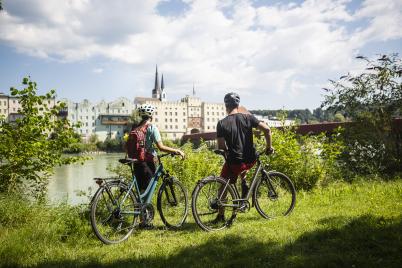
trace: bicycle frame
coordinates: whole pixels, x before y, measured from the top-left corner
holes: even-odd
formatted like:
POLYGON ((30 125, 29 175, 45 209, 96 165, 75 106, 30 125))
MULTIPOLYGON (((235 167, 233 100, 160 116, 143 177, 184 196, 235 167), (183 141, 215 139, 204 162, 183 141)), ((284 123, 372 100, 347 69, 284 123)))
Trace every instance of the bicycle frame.
MULTIPOLYGON (((159 165, 156 170, 154 175, 148 185, 145 191, 141 195, 137 180, 134 174, 134 164, 132 163, 130 167, 131 167, 132 173, 132 180, 129 186, 129 188, 122 200, 121 203, 124 203, 129 194, 135 186, 135 189, 138 194, 138 199, 137 201, 141 204, 143 204, 150 203, 156 188, 159 178, 166 174, 162 163, 159 158, 159 165)), ((140 214, 140 212, 134 212, 134 214, 140 214)), ((117 205, 120 206, 120 204, 117 205)))
MULTIPOLYGON (((257 161, 257 165, 255 173, 254 173, 250 187, 246 197, 244 198, 234 199, 233 202, 240 201, 245 201, 249 200, 252 194, 257 182, 257 177, 259 173, 263 171, 263 165, 258 156, 257 161)), ((228 179, 224 188, 219 198, 221 200, 226 190, 230 183, 230 180, 228 179)), ((269 185, 270 183, 270 187, 275 193, 275 190, 273 186, 272 185, 270 180, 268 180, 269 185)), ((232 186, 234 189, 237 195, 239 196, 239 194, 236 186, 232 186)), ((267 177, 269 178, 269 175, 265 172, 264 172, 267 177)), ((228 206, 230 205, 226 205, 224 206, 228 206)), ((239 207, 241 206, 239 205, 238 205, 239 207)))

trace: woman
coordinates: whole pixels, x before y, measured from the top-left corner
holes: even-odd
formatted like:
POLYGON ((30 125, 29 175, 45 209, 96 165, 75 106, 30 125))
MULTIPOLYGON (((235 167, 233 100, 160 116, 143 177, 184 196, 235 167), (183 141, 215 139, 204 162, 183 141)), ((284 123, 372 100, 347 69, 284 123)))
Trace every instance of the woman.
POLYGON ((141 192, 143 192, 147 187, 151 179, 154 175, 156 169, 155 164, 155 159, 157 154, 154 145, 155 143, 159 150, 166 152, 180 155, 184 160, 185 154, 181 150, 175 149, 164 145, 162 141, 160 133, 157 127, 151 123, 153 118, 155 107, 147 104, 143 104, 137 108, 137 110, 142 120, 141 121, 138 126, 133 126, 132 130, 139 130, 144 131, 145 137, 145 151, 147 156, 144 161, 139 161, 134 164, 135 175, 137 179, 141 192))

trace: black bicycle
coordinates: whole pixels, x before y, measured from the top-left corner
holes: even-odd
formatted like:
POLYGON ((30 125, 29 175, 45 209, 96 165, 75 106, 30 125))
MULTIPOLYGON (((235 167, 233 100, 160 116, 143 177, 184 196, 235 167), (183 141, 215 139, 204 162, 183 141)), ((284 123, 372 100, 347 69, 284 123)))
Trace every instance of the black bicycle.
POLYGON ((119 160, 120 163, 129 165, 132 173, 132 180, 129 185, 122 178, 95 178, 97 184, 100 186, 94 196, 91 203, 90 219, 93 230, 98 238, 105 244, 113 244, 121 242, 128 238, 132 232, 134 228, 141 224, 145 226, 149 225, 154 217, 154 207, 152 204, 152 198, 160 178, 164 179, 159 189, 157 199, 157 209, 164 224, 170 228, 180 228, 185 221, 188 213, 188 197, 186 189, 178 179, 169 175, 168 171, 164 169, 161 159, 166 156, 172 156, 175 154, 169 154, 158 155, 159 165, 146 190, 141 194, 134 172, 134 164, 137 160, 128 158, 119 160))
MULTIPOLYGON (((257 160, 256 169, 248 192, 246 198, 240 198, 239 193, 235 184, 231 184, 230 181, 216 176, 210 176, 198 181, 192 195, 192 210, 193 216, 196 222, 203 230, 208 231, 221 230, 231 225, 236 217, 237 212, 245 212, 249 211, 251 206, 255 206, 259 214, 266 219, 289 215, 292 211, 295 205, 296 199, 296 193, 295 188, 292 182, 285 174, 275 171, 266 171, 258 155, 257 160), (252 195, 252 203, 250 206, 249 200, 252 195), (225 217, 217 217, 224 213, 225 217)), ((227 159, 223 150, 215 150, 214 152, 221 155, 227 159)))

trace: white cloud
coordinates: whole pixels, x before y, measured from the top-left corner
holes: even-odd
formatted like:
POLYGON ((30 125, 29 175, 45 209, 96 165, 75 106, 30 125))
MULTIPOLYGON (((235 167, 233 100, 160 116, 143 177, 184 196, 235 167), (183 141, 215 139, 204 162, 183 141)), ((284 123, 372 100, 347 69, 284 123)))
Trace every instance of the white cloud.
MULTIPOLYGON (((179 92, 188 92, 195 81, 198 94, 221 94, 229 89, 239 89, 242 94, 255 97, 261 91, 278 96, 285 95, 297 96, 318 84, 323 84, 331 75, 355 68, 352 57, 369 42, 402 38, 402 2, 387 0, 382 1, 366 0, 354 14, 347 9, 348 1, 310 0, 298 5, 293 4, 256 7, 248 0, 233 1, 203 0, 186 1, 191 8, 179 17, 163 17, 155 11, 159 1, 132 1, 116 0, 112 1, 88 0, 55 1, 35 0, 29 1, 15 0, 4 3, 5 10, 0 13, 0 42, 13 46, 20 52, 39 57, 67 61, 78 61, 99 56, 133 65, 141 73, 153 71, 141 69, 157 63, 162 71, 168 74, 169 85, 179 92), (362 20, 369 20, 356 28, 348 28, 348 23, 355 23, 362 20), (224 13, 225 8, 232 8, 230 16, 224 13)), ((93 69, 94 73, 100 73, 102 69, 93 69)))

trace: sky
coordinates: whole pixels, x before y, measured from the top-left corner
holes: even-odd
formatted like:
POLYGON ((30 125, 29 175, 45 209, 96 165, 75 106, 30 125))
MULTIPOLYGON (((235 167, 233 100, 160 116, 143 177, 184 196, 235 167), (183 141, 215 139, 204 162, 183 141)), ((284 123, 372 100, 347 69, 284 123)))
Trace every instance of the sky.
POLYGON ((227 92, 238 92, 243 105, 250 109, 313 109, 320 106, 325 93, 322 88, 329 86, 329 79, 336 80, 345 73, 363 71, 364 63, 354 58, 360 54, 375 59, 379 54, 396 53, 402 54, 402 0, 367 0, 363 1, 337 0, 286 1, 272 0, 85 0, 3 0, 3 9, 0 13, 0 92, 8 93, 11 86, 21 88, 22 78, 26 76, 37 82, 40 94, 55 88, 58 98, 66 98, 77 102, 87 98, 94 103, 101 100, 112 101, 120 97, 134 98, 138 96, 150 97, 154 84, 155 66, 158 65, 159 74, 163 74, 168 101, 175 101, 192 94, 193 84, 197 96, 204 101, 220 103, 227 92))

